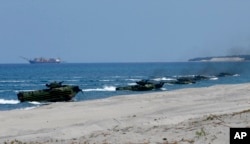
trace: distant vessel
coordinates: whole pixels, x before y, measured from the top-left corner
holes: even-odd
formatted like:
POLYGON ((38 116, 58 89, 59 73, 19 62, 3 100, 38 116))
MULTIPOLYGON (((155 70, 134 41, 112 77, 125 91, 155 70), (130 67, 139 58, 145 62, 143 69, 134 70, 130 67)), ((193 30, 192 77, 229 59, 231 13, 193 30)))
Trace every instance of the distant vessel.
POLYGON ((59 58, 47 58, 49 59, 41 57, 39 58, 30 59, 23 57, 22 58, 26 60, 31 64, 36 64, 51 63, 61 63, 61 59, 59 58))

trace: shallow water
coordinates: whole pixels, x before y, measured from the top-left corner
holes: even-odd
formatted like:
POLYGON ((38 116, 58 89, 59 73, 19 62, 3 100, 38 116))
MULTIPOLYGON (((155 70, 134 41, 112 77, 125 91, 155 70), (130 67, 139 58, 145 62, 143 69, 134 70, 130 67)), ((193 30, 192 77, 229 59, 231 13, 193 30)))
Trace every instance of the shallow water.
MULTIPOLYGON (((23 109, 28 109, 43 105, 42 103, 34 102, 28 102, 20 103, 17 99, 16 94, 20 91, 31 91, 45 88, 45 84, 54 81, 64 81, 64 84, 77 85, 83 90, 83 93, 78 93, 74 99, 74 101, 82 101, 103 98, 120 95, 139 93, 149 93, 147 92, 119 91, 115 91, 116 86, 122 86, 133 85, 137 81, 144 79, 151 79, 159 81, 162 80, 166 81, 169 80, 173 80, 181 76, 201 75, 212 76, 209 80, 200 81, 194 84, 182 85, 165 84, 162 89, 156 91, 166 91, 191 87, 201 87, 219 84, 233 84, 250 82, 250 62, 226 62, 228 63, 220 62, 215 63, 191 62, 172 62, 170 63, 90 63, 68 64, 69 63, 58 64, 0 64, 0 110, 23 109), (226 72, 234 74, 233 76, 221 77, 216 77, 214 76, 221 72, 226 72)), ((154 92, 153 90, 148 92, 154 92)))

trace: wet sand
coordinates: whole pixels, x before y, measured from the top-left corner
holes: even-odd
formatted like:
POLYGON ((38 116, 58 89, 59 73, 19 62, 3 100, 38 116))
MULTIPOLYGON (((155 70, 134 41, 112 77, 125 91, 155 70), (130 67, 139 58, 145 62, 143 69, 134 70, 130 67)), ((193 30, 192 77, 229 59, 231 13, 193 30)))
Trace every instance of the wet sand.
POLYGON ((198 144, 202 143, 221 144, 229 144, 229 127, 250 127, 250 83, 246 84, 226 85, 219 85, 201 88, 191 88, 172 91, 157 92, 144 94, 135 95, 117 96, 109 98, 82 102, 74 102, 56 103, 29 110, 0 111, 0 143, 45 143, 49 144, 96 143, 123 143, 139 143, 152 144, 158 143, 173 144, 198 144))

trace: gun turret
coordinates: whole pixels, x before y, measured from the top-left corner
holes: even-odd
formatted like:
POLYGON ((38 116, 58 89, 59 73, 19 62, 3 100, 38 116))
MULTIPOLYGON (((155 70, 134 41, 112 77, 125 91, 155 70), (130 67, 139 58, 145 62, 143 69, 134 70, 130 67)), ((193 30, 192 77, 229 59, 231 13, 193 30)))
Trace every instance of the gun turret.
POLYGON ((47 84, 46 83, 46 87, 51 88, 49 89, 55 88, 62 87, 62 85, 63 81, 59 82, 54 81, 54 82, 47 84))

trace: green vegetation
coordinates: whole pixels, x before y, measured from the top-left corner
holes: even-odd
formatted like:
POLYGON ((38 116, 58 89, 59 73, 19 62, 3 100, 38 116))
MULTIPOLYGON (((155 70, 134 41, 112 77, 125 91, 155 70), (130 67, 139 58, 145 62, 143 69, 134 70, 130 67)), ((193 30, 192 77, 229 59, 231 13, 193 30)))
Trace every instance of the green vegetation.
POLYGON ((221 56, 207 57, 200 57, 187 60, 190 61, 208 61, 212 59, 213 58, 235 58, 235 57, 244 59, 244 61, 250 61, 250 55, 232 55, 230 56, 221 56))
POLYGON ((198 138, 206 135, 206 133, 202 127, 200 131, 196 131, 196 133, 195 133, 198 138))

